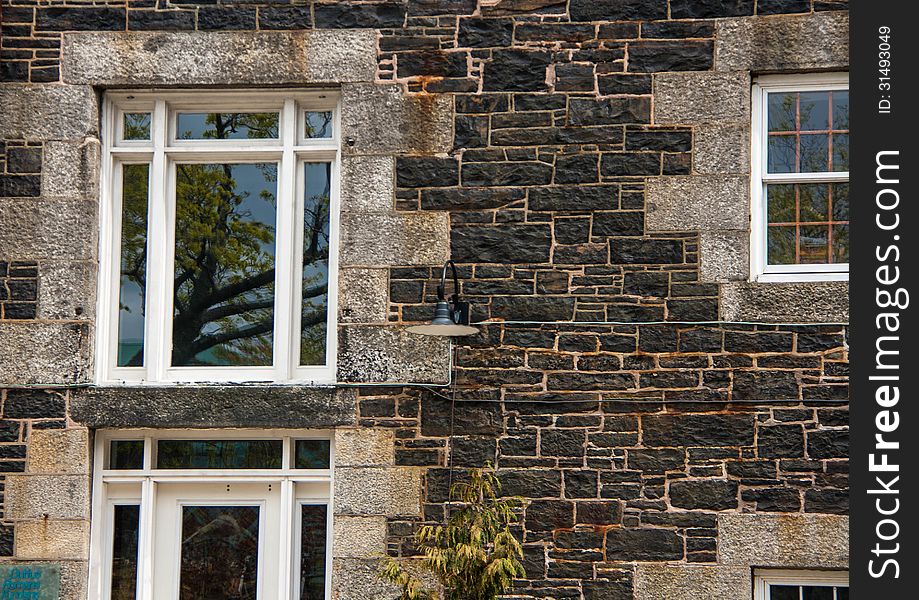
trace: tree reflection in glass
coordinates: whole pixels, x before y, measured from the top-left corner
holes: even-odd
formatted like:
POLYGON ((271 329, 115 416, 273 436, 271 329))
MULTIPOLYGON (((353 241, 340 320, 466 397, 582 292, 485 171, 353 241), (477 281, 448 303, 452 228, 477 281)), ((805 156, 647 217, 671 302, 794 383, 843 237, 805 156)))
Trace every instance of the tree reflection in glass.
POLYGON ((258 580, 259 506, 182 506, 182 518, 180 600, 255 600, 257 596, 258 580))
POLYGON ((326 340, 327 328, 329 249, 331 163, 304 163, 304 202, 302 292, 300 365, 325 365, 326 340))
POLYGON ((124 164, 122 168, 122 195, 118 339, 117 367, 138 367, 143 365, 144 357, 145 302, 146 286, 147 232, 149 164, 124 164))

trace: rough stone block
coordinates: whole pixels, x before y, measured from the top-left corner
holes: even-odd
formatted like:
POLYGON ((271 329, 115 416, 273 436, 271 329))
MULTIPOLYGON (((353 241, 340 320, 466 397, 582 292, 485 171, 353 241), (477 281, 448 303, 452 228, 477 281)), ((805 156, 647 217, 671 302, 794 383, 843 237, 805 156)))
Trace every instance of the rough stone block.
POLYGON ((22 559, 78 560, 87 558, 89 545, 89 521, 66 521, 50 519, 43 519, 39 521, 29 521, 17 523, 15 532, 16 542, 16 557, 22 559))
POLYGON ((42 168, 41 192, 44 197, 56 197, 79 196, 85 195, 94 196, 98 195, 98 188, 100 157, 100 144, 96 138, 88 138, 79 142, 62 142, 54 141, 46 143, 42 168))
POLYGON ((89 493, 90 477, 80 475, 7 475, 5 491, 6 518, 14 521, 46 518, 57 519, 89 519, 89 493))
POLYGON ((728 321, 752 321, 811 323, 831 322, 847 324, 849 316, 849 294, 847 281, 832 282, 759 283, 737 282, 723 284, 721 288, 721 318, 728 321))
POLYGON ((327 84, 372 81, 376 71, 376 33, 371 30, 305 30, 293 32, 265 31, 203 32, 150 32, 82 33, 64 34, 62 73, 64 81, 107 86, 130 85, 182 85, 327 84))
POLYGON ((748 567, 640 564, 636 566, 635 579, 635 600, 694 600, 702 598, 717 598, 723 600, 748 600, 752 588, 751 571, 748 567))
POLYGON ((684 176, 649 180, 646 193, 648 208, 645 222, 647 231, 724 230, 742 230, 747 228, 749 217, 749 178, 740 176, 684 176))
POLYGON ((731 281, 745 281, 749 275, 749 233, 745 231, 703 231, 700 235, 700 271, 699 278, 701 282, 710 283, 719 283, 731 281))
POLYGON ((846 71, 849 67, 849 32, 848 11, 818 12, 813 14, 764 18, 727 19, 718 21, 716 27, 716 52, 715 69, 722 71, 802 71, 812 69, 830 70, 835 69, 846 71))
POLYGON ((96 202, 77 199, 56 199, 52 202, 42 199, 0 199, 0 231, 4 232, 0 239, 0 256, 26 260, 53 258, 61 258, 69 260, 93 260, 96 254, 98 221, 96 215, 96 202))
POLYGON ((344 467, 336 469, 334 486, 335 508, 337 514, 350 515, 417 516, 420 512, 421 490, 421 472, 416 469, 401 467, 344 467))
POLYGON ((393 208, 394 176, 394 165, 392 157, 380 156, 346 156, 342 157, 341 178, 341 208, 342 212, 367 213, 390 212, 393 208))
POLYGON ((758 567, 776 567, 799 568, 803 565, 812 568, 848 568, 849 542, 848 517, 832 515, 798 515, 724 514, 718 517, 719 540, 718 551, 718 563, 733 565, 754 565, 758 567))
POLYGON ((381 598, 398 597, 399 590, 394 586, 380 579, 379 574, 382 564, 380 559, 340 558, 334 558, 332 566, 332 600, 375 600, 381 598))
POLYGON ((335 517, 333 524, 333 538, 332 553, 335 558, 347 557, 352 558, 368 558, 386 553, 387 534, 386 527, 386 517, 382 516, 366 517, 359 517, 339 515, 335 517))
POLYGON ((380 213, 369 215, 346 213, 341 215, 341 249, 340 262, 341 266, 378 266, 439 265, 449 258, 449 216, 439 213, 380 213))
POLYGON ((0 353, 0 384, 59 384, 88 382, 91 378, 90 337, 87 325, 56 323, 28 323, 0 322, 0 339, 7 351, 0 353))
POLYGON ((391 430, 377 429, 335 429, 335 468, 355 466, 390 466, 394 464, 394 434, 391 430))
POLYGON ((0 84, 0 139, 55 140, 82 140, 85 136, 98 136, 98 107, 96 95, 90 86, 0 84))
POLYGON ((385 323, 388 316, 389 287, 388 282, 388 269, 342 268, 339 273, 339 323, 385 323))
POLYGON ((361 326, 341 326, 339 333, 339 351, 338 380, 345 382, 376 383, 396 382, 443 383, 449 379, 450 358, 449 341, 445 338, 419 335, 406 331, 405 327, 381 326, 361 326))
POLYGON ((388 154, 401 153, 424 154, 444 153, 451 150, 453 143, 453 100, 449 94, 414 94, 405 96, 400 85, 350 84, 342 86, 342 104, 341 115, 343 147, 343 154, 388 154))
POLYGON ((28 456, 28 472, 38 474, 88 474, 90 465, 90 449, 87 429, 65 429, 63 430, 34 430, 29 437, 28 456))
POLYGON ((693 160, 695 172, 701 174, 749 174, 751 165, 750 152, 750 123, 724 124, 713 124, 707 123, 696 126, 694 141, 695 151, 693 160))
POLYGON ((741 70, 717 73, 667 73, 654 76, 654 124, 685 124, 719 122, 745 122, 749 120, 750 108, 750 74, 741 70))

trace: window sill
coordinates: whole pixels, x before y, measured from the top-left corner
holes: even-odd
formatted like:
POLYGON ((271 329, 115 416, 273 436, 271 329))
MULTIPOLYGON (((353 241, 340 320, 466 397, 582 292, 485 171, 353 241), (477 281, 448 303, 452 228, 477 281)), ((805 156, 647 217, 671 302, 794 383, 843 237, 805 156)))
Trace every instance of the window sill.
POLYGON ((751 279, 752 283, 793 283, 816 282, 839 281, 849 281, 849 272, 843 272, 830 273, 822 272, 799 272, 797 273, 763 273, 751 279))

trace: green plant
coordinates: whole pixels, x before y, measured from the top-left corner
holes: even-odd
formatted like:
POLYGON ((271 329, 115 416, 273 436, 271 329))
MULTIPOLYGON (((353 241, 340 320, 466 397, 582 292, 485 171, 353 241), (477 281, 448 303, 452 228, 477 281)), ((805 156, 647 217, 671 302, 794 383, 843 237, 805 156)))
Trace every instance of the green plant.
POLYGON ((420 562, 420 570, 430 575, 443 588, 443 596, 437 591, 427 589, 423 581, 392 559, 386 561, 380 576, 401 588, 400 600, 492 600, 510 589, 514 579, 524 575, 521 546, 510 530, 510 526, 518 520, 515 510, 522 506, 522 499, 515 497, 499 498, 501 483, 489 464, 483 469, 471 469, 469 483, 458 483, 452 486, 450 492, 451 500, 460 504, 449 517, 447 525, 425 525, 415 533, 415 543, 425 556, 420 562))

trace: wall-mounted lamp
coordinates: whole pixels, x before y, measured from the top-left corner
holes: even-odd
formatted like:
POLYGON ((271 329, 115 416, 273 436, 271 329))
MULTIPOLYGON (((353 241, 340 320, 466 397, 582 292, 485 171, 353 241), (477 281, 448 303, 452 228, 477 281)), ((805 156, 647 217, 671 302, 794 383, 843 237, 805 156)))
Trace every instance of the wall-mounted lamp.
POLYGON ((430 323, 409 327, 408 331, 424 335, 457 337, 478 333, 478 329, 469 325, 470 319, 470 303, 460 300, 458 275, 455 265, 451 259, 444 263, 441 279, 437 289, 438 298, 433 319, 430 323), (448 266, 452 269, 453 281, 453 293, 448 301, 446 297, 445 286, 448 266))

